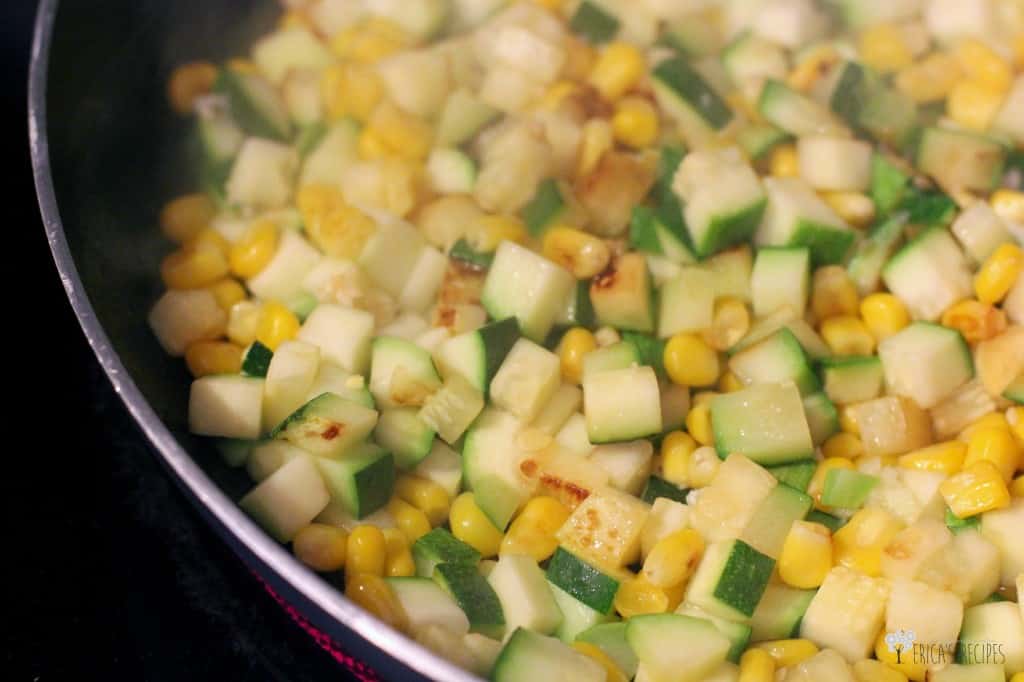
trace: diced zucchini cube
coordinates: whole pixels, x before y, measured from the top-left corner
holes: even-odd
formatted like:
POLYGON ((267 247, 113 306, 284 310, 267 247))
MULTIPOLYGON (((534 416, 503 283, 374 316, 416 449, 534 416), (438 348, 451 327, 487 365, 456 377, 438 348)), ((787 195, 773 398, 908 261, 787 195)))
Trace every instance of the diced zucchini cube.
POLYGON ((711 403, 711 419, 715 437, 715 447, 722 458, 732 453, 742 453, 757 463, 764 465, 781 464, 808 458, 813 452, 814 448, 799 390, 794 383, 755 385, 736 392, 716 396, 711 403))
POLYGON ((716 294, 714 276, 705 269, 696 267, 683 268, 677 277, 665 283, 660 290, 660 296, 658 324, 658 336, 664 339, 681 332, 697 332, 711 327, 716 294))
POLYGON ((330 499, 329 493, 312 458, 307 456, 299 456, 290 460, 252 490, 239 501, 239 506, 251 516, 279 542, 290 542, 297 532, 310 523, 327 505, 330 499))
POLYGON ((755 237, 755 242, 760 246, 804 246, 810 249, 813 262, 816 266, 841 262, 849 251, 857 235, 805 182, 797 178, 767 178, 764 183, 769 198, 763 221, 755 237))
POLYGON ((820 647, 834 649, 848 661, 853 662, 870 656, 879 633, 883 625, 886 607, 889 596, 889 587, 886 581, 866 576, 843 566, 836 566, 829 573, 808 607, 801 624, 801 636, 809 639, 820 647))
POLYGON ((583 382, 584 408, 589 438, 592 443, 602 443, 642 438, 662 432, 660 394, 656 373, 652 368, 644 366, 605 371, 585 377, 583 382))
POLYGON ((942 326, 918 322, 881 341, 878 351, 889 392, 912 398, 920 407, 927 409, 935 406, 974 376, 974 368, 970 350, 958 330, 942 326))
POLYGON ((597 446, 590 455, 589 460, 608 473, 608 482, 614 488, 637 496, 650 476, 653 457, 653 447, 649 440, 638 440, 597 446))
POLYGON ((285 207, 292 195, 292 186, 299 167, 298 153, 289 145, 259 138, 252 137, 246 139, 239 151, 226 186, 229 202, 261 209, 271 209, 285 207))
POLYGON ((486 578, 501 602, 507 628, 511 630, 521 627, 543 634, 551 634, 561 622, 562 615, 554 601, 544 573, 532 557, 521 555, 503 555, 486 578))
POLYGON ((373 316, 368 312, 333 304, 320 304, 309 316, 300 329, 297 338, 319 346, 324 360, 330 361, 353 373, 365 373, 370 361, 371 353, 371 341, 375 325, 373 316))
POLYGON ((685 601, 701 608, 711 615, 734 621, 743 621, 752 616, 767 586, 776 562, 741 540, 735 540, 713 543, 707 548, 687 589, 685 601))
POLYGON ((493 319, 500 320, 510 317, 517 318, 523 334, 536 342, 543 342, 576 282, 569 272, 529 250, 511 241, 504 241, 498 248, 484 285, 481 302, 493 319))
POLYGON ((850 415, 857 423, 865 449, 865 454, 869 456, 882 456, 902 454, 929 445, 932 441, 931 422, 927 413, 923 410, 911 399, 901 396, 888 396, 853 405, 850 409, 850 415))
POLYGON ((927 583, 905 579, 897 579, 892 582, 889 598, 886 609, 885 632, 894 632, 898 630, 915 632, 917 643, 926 644, 953 642, 957 640, 964 614, 964 605, 960 598, 947 591, 935 588, 927 583))
POLYGON ((614 569, 628 565, 639 559, 642 529, 650 511, 649 506, 633 496, 610 489, 592 492, 573 512, 556 534, 556 538, 568 550, 595 561, 598 565, 614 569))
POLYGON ((264 388, 264 379, 231 375, 211 375, 197 379, 191 384, 189 400, 189 430, 197 435, 254 440, 261 435, 261 417, 264 388))
POLYGON ((540 410, 558 389, 561 379, 561 366, 558 356, 528 339, 519 339, 508 353, 491 382, 490 389, 490 396, 495 405, 517 416, 525 423, 529 423, 536 417, 540 410))
POLYGON ((378 412, 330 393, 326 393, 311 400, 290 415, 271 432, 271 437, 286 440, 317 456, 334 458, 340 456, 349 448, 369 436, 377 422, 378 412))

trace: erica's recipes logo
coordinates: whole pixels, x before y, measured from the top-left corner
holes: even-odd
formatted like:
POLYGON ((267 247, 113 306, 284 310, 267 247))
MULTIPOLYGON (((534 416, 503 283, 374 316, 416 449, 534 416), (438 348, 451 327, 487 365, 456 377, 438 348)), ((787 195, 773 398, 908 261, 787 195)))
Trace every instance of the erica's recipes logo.
POLYGON ((902 663, 902 655, 905 650, 912 649, 917 636, 914 631, 901 629, 886 634, 885 641, 887 647, 890 653, 895 653, 897 657, 897 664, 902 663))
POLYGON ((1006 657, 1002 650, 1002 643, 989 641, 923 642, 916 642, 917 637, 915 631, 900 629, 886 634, 884 639, 888 652, 896 654, 896 663, 901 664, 905 659, 919 665, 935 666, 954 663, 958 661, 971 664, 991 663, 998 664, 1005 664, 1006 657), (912 655, 912 659, 907 656, 912 655))

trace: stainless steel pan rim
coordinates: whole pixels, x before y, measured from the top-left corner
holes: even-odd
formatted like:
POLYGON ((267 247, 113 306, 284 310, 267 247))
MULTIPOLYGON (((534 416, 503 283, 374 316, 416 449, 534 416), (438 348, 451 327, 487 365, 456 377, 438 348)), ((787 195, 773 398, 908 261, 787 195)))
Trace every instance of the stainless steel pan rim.
POLYGON ((343 596, 337 589, 299 563, 291 554, 267 535, 236 506, 190 457, 159 418, 128 373, 95 314, 76 267, 64 233, 53 185, 47 136, 47 81, 49 52, 59 0, 41 0, 34 32, 29 81, 29 137, 35 184, 47 239, 65 290, 87 340, 115 390, 164 465, 204 516, 236 552, 250 562, 254 559, 261 574, 314 625, 338 639, 344 639, 348 629, 381 650, 381 656, 395 659, 422 675, 433 679, 469 682, 479 679, 438 656, 365 612, 343 596))

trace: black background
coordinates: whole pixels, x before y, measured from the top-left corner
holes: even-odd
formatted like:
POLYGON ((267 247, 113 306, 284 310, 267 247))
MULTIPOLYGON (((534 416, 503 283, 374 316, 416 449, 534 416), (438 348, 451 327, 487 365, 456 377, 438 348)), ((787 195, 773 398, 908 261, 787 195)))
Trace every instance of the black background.
POLYGON ((0 303, 0 348, 4 348, 2 380, 6 407, 0 478, 2 583, 0 674, 7 680, 271 680, 353 679, 295 625, 196 514, 157 463, 100 370, 71 311, 50 256, 35 199, 28 154, 26 111, 26 76, 35 3, 29 0, 7 0, 0 12, 3 169, 0 181, 0 261, 6 284, 0 303))

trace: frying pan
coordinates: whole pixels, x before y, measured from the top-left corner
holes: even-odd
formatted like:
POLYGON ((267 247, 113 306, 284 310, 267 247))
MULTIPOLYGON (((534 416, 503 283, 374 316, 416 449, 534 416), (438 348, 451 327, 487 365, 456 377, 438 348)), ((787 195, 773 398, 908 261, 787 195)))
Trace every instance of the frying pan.
POLYGON ((291 612, 330 640, 322 642, 360 661, 386 680, 478 680, 353 605, 338 589, 304 567, 249 519, 234 503, 250 485, 244 472, 227 468, 209 445, 188 434, 186 409, 189 378, 181 361, 165 356, 146 325, 146 312, 160 294, 159 261, 171 248, 156 228, 159 208, 167 199, 196 189, 196 161, 189 140, 190 124, 169 112, 163 88, 174 65, 196 59, 219 61, 246 53, 246 45, 273 24, 276 10, 273 1, 146 0, 42 0, 37 17, 30 74, 29 129, 35 181, 47 237, 64 286, 85 335, 114 388, 152 446, 152 452, 205 519, 242 560, 285 602, 291 612))

